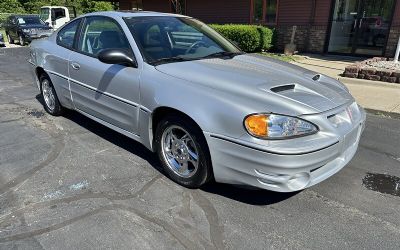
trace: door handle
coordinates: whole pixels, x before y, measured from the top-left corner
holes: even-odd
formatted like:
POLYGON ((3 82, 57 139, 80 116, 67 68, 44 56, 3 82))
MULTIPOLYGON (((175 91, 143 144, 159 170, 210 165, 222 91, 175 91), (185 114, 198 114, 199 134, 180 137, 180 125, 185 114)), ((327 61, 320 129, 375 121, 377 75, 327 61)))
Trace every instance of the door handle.
POLYGON ((72 64, 71 62, 71 67, 76 70, 79 70, 80 69, 80 65, 77 63, 73 62, 72 64))

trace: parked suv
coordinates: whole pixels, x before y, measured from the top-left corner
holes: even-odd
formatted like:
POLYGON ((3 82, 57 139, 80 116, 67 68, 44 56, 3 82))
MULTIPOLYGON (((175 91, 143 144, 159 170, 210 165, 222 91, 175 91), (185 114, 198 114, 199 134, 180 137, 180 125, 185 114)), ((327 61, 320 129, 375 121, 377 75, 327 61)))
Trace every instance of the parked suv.
POLYGON ((6 34, 8 39, 11 44, 17 39, 22 46, 27 42, 31 42, 34 39, 49 36, 53 31, 53 29, 47 25, 40 19, 39 15, 12 15, 7 18, 5 28, 6 34))

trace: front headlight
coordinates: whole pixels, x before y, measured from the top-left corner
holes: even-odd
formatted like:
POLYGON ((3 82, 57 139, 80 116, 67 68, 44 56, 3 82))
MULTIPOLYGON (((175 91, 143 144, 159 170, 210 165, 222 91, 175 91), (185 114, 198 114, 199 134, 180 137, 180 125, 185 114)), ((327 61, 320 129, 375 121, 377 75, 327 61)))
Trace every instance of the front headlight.
POLYGON ((29 29, 23 29, 23 32, 26 33, 30 33, 32 31, 29 29))
POLYGON ((244 125, 248 133, 253 136, 258 138, 265 139, 285 139, 304 136, 313 134, 319 131, 318 130, 317 126, 311 123, 299 118, 288 116, 273 114, 253 114, 246 117, 244 121, 244 125))

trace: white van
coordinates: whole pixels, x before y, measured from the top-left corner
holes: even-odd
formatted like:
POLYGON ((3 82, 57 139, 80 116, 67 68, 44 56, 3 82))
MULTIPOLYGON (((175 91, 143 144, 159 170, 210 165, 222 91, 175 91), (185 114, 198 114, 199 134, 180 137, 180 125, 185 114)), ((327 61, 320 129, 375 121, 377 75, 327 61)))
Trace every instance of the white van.
POLYGON ((55 30, 71 20, 72 19, 76 17, 75 7, 71 12, 68 7, 60 6, 42 6, 40 10, 40 18, 47 24, 55 30))

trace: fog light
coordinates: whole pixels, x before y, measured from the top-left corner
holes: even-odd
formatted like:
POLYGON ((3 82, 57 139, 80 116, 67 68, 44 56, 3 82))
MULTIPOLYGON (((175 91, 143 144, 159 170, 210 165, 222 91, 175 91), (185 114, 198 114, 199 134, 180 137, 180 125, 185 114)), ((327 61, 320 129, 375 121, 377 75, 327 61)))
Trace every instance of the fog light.
POLYGON ((295 191, 295 190, 299 190, 303 189, 309 184, 310 180, 310 174, 305 172, 300 173, 296 174, 293 176, 291 176, 287 183, 288 188, 295 191))

